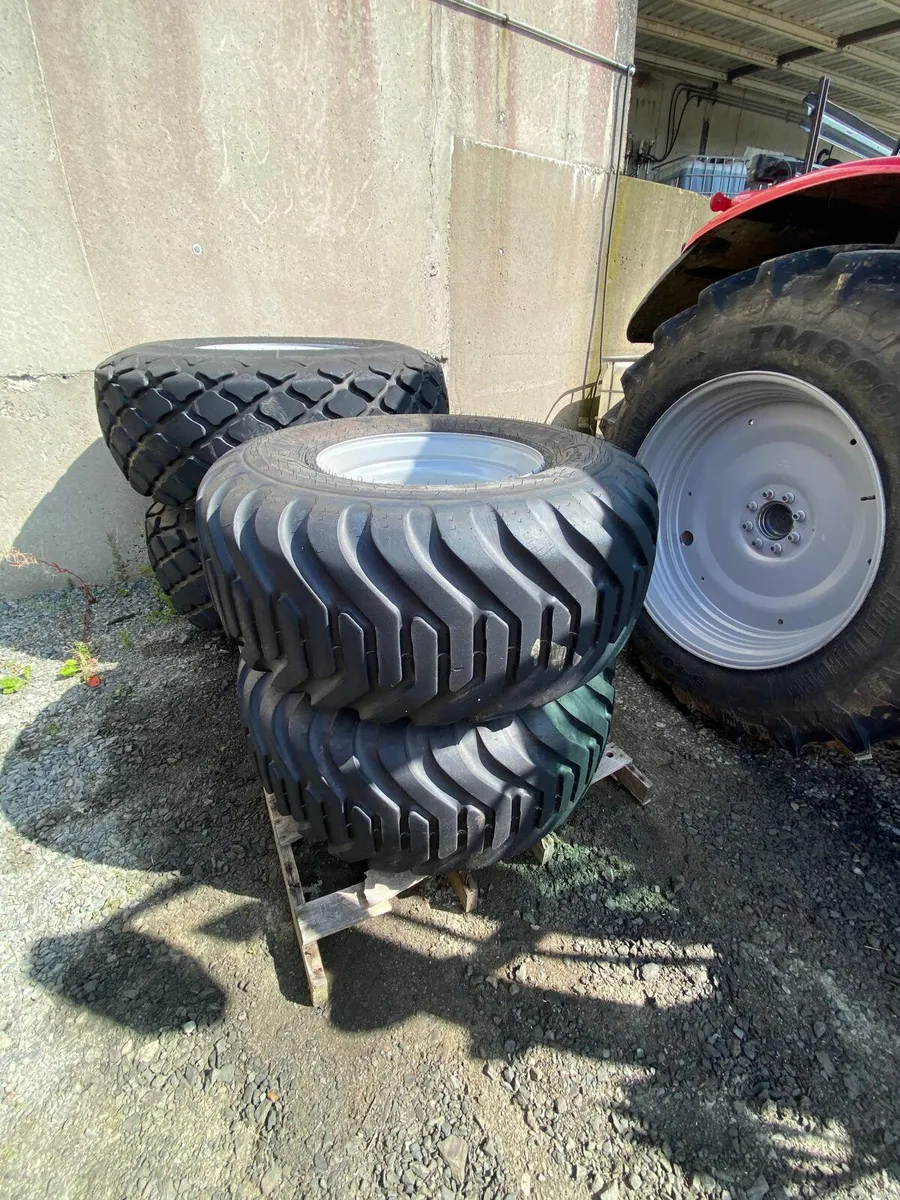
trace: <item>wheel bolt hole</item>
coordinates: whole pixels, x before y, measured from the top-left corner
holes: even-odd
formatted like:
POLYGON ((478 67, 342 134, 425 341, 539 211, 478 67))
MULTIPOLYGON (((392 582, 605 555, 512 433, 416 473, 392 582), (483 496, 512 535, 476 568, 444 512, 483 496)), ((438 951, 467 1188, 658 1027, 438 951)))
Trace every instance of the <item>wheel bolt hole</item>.
POLYGON ((779 618, 778 620, 777 618, 777 624, 780 626, 784 624, 784 623, 783 619, 779 618))
POLYGON ((856 445, 857 443, 857 439, 853 438, 849 440, 851 445, 856 445))
POLYGON ((684 530, 680 536, 681 543, 686 546, 692 546, 694 539, 694 534, 689 530, 684 530))

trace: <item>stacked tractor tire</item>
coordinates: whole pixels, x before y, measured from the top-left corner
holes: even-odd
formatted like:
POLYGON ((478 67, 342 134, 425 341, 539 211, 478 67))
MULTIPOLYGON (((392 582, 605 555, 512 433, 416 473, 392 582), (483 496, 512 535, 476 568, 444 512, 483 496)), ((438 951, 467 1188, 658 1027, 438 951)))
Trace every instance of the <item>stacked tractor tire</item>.
POLYGON ((199 561, 194 505, 199 484, 211 465, 229 451, 250 440, 286 427, 325 421, 403 413, 446 413, 449 405, 442 370, 436 361, 406 346, 376 341, 341 341, 325 339, 222 339, 148 344, 129 349, 100 364, 94 375, 99 422, 107 445, 129 483, 140 494, 154 498, 144 519, 148 554, 156 580, 177 611, 202 630, 219 627, 199 561))
POLYGON ((482 866, 517 854, 563 823, 588 787, 604 753, 613 709, 615 660, 640 612, 653 564, 657 518, 656 492, 643 467, 609 443, 568 430, 512 420, 449 416, 441 368, 416 350, 380 343, 219 343, 212 347, 186 343, 130 351, 98 369, 98 402, 108 442, 133 485, 155 498, 148 513, 148 544, 157 577, 177 607, 197 623, 221 626, 240 646, 238 693, 242 721, 264 786, 311 841, 322 841, 336 857, 388 870, 427 873, 482 866))

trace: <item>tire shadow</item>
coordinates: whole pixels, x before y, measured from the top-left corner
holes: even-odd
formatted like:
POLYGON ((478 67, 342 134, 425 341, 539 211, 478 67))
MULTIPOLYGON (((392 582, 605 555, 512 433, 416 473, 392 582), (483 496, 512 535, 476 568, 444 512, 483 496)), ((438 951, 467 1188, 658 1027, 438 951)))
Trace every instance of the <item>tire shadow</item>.
POLYGON ((260 785, 245 746, 235 696, 235 653, 222 636, 201 635, 177 618, 147 627, 140 604, 133 625, 136 647, 124 653, 116 635, 120 625, 105 626, 102 599, 95 607, 92 647, 104 663, 101 687, 92 690, 76 684, 45 708, 22 730, 6 754, 0 776, 0 812, 19 835, 53 853, 126 871, 152 873, 162 881, 83 931, 41 938, 30 949, 33 981, 71 1002, 137 1031, 173 1029, 192 1018, 209 1025, 223 1019, 226 995, 202 964, 181 948, 139 929, 149 913, 155 921, 166 907, 209 887, 247 899, 236 910, 197 929, 221 941, 239 943, 261 933, 266 939, 287 998, 297 1001, 302 995, 295 945, 283 935, 283 893, 260 785))

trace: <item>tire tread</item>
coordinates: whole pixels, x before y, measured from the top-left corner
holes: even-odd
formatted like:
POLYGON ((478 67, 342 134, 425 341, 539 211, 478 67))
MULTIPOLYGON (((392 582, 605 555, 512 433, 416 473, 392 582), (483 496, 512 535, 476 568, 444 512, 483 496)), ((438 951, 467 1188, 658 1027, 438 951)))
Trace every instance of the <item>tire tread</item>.
POLYGON ((608 669, 562 701, 489 723, 423 727, 400 722, 377 726, 348 711, 329 712, 312 708, 305 696, 279 691, 269 673, 253 671, 242 659, 237 679, 241 717, 251 750, 265 787, 275 795, 279 810, 294 817, 307 839, 324 842, 336 857, 392 871, 415 870, 429 875, 463 866, 474 869, 515 855, 559 827, 568 817, 591 783, 604 751, 614 706, 613 669, 608 669))
POLYGON ((157 583, 177 612, 184 616, 197 628, 206 631, 219 629, 220 622, 210 596, 202 565, 193 506, 175 507, 155 502, 148 507, 145 519, 145 534, 149 561, 157 583))
POLYGON ((452 521, 441 502, 331 498, 308 487, 281 487, 254 474, 238 453, 219 465, 204 485, 198 506, 202 552, 213 596, 227 632, 240 641, 249 667, 272 673, 274 686, 286 692, 303 691, 315 706, 331 709, 352 708, 365 720, 387 722, 408 718, 421 725, 444 725, 459 720, 486 720, 527 707, 540 707, 605 668, 629 636, 649 581, 655 548, 656 493, 644 469, 607 446, 596 478, 581 472, 567 487, 487 502, 472 498, 454 508, 452 521))

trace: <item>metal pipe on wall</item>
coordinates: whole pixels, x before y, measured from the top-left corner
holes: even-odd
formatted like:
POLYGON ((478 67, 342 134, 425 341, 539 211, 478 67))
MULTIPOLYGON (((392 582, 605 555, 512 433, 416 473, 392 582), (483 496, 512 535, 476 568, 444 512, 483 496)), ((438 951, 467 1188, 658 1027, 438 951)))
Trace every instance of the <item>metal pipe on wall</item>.
POLYGON ((434 0, 434 2, 470 13, 492 21, 511 30, 518 32, 592 62, 629 76, 634 73, 634 64, 620 62, 590 49, 505 14, 469 0, 434 0))

